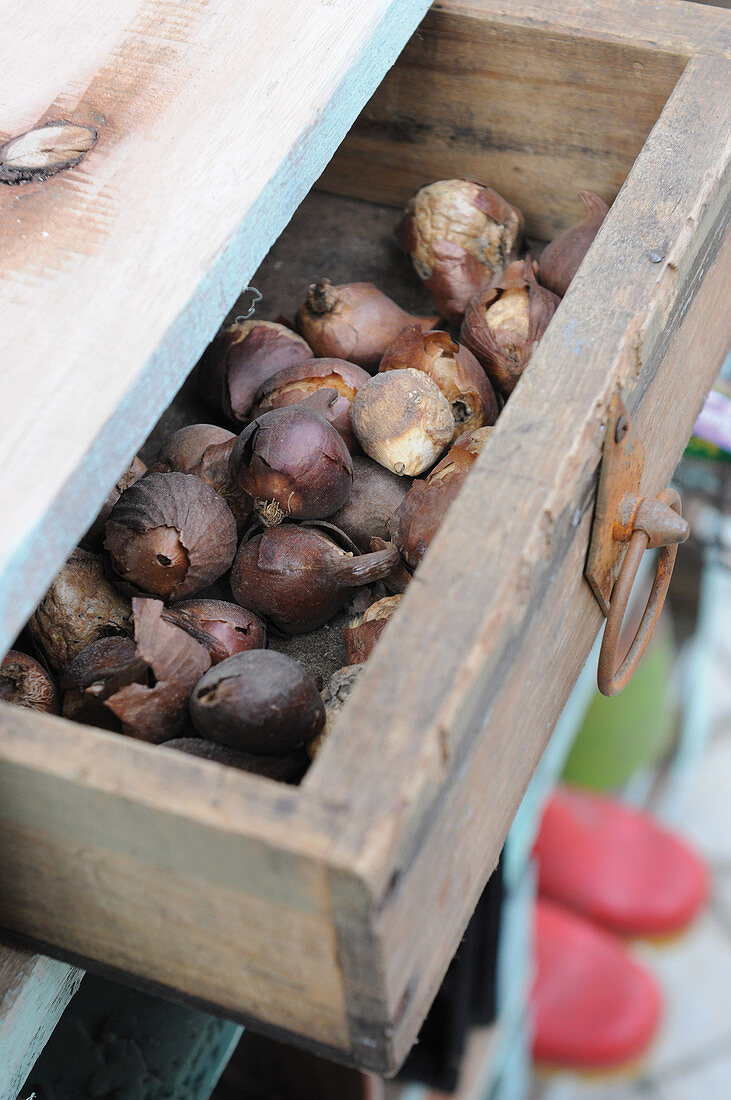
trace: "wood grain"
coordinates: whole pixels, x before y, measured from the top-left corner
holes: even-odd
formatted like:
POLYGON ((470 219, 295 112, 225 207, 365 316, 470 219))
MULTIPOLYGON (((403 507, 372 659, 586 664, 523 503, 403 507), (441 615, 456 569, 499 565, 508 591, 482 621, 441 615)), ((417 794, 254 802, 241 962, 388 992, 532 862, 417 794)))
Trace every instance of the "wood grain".
MULTIPOLYGON (((53 718, 0 707, 0 922, 19 933, 238 1015, 244 1014, 380 1071, 393 1071, 413 1041, 565 699, 600 626, 601 614, 582 575, 607 408, 619 388, 646 448, 643 489, 651 494, 665 486, 730 339, 722 298, 728 265, 729 103, 708 91, 729 84, 729 63, 717 53, 692 57, 634 166, 577 277, 353 695, 342 720, 299 790, 53 718)), ((452 8, 460 42, 475 34, 472 62, 478 87, 485 50, 473 20, 534 34, 536 6, 486 1, 452 8)), ((580 49, 585 39, 616 47, 616 19, 601 30, 570 24, 580 49)), ((648 67, 654 53, 683 58, 694 49, 691 35, 686 46, 641 44, 648 67)), ((149 392, 136 383, 123 402, 130 418, 146 419, 140 405, 149 392)), ((587 82, 584 93, 609 111, 604 62, 596 89, 587 82)), ((561 45, 567 28, 549 22, 540 32, 561 45)), ((592 5, 580 5, 573 21, 591 21, 592 5)), ((78 482, 78 450, 65 467, 78 482)), ((107 425, 107 440, 119 429, 119 408, 117 414, 107 425)), ((177 30, 182 43, 191 32, 187 22, 177 30)), ((555 18, 573 5, 550 5, 555 18)), ((454 169, 466 163, 455 145, 454 169)), ((75 172, 101 154, 96 147, 75 172)))
POLYGON ((0 310, 5 368, 0 383, 0 645, 6 649, 120 473, 192 367, 226 311, 310 187, 427 7, 427 0, 369 0, 354 7, 345 0, 297 0, 279 5, 253 0, 244 9, 225 0, 200 0, 182 5, 165 0, 122 0, 110 17, 109 4, 49 0, 27 21, 16 6, 6 6, 0 37, 5 58, 4 73, 23 73, 14 84, 7 111, 0 114, 0 142, 57 117, 92 126, 99 136, 95 147, 76 167, 42 183, 0 188, 0 310))
POLYGON ((225 1013, 252 1016, 335 1047, 348 1048, 346 1012, 325 866, 337 818, 298 791, 208 762, 158 750, 143 743, 42 716, 0 705, 3 762, 0 776, 0 924, 64 949, 212 1003, 225 1013))
POLYGON ((352 697, 341 725, 322 750, 304 782, 310 793, 337 792, 349 809, 348 827, 339 840, 373 890, 375 915, 371 927, 384 961, 389 1019, 396 1020, 391 1055, 394 1065, 406 1054, 444 972, 435 960, 451 957, 564 702, 603 621, 583 574, 605 417, 613 391, 621 389, 647 450, 642 492, 655 493, 668 482, 731 337, 723 306, 729 245, 720 253, 728 222, 729 106, 724 103, 698 114, 697 89, 728 80, 729 66, 723 59, 700 56, 692 62, 607 219, 595 246, 513 397, 352 697), (695 167, 674 157, 679 134, 687 134, 699 154, 695 167), (664 260, 654 265, 647 252, 659 246, 664 260), (377 785, 362 778, 378 768, 377 785))
POLYGON ((731 42, 730 18, 681 2, 664 5, 662 18, 649 18, 647 4, 616 0, 595 5, 565 3, 507 5, 490 0, 450 1, 435 5, 322 176, 318 186, 375 201, 402 204, 416 189, 436 179, 462 174, 487 182, 524 212, 528 234, 546 240, 582 218, 577 191, 589 188, 612 202, 694 49, 731 42))

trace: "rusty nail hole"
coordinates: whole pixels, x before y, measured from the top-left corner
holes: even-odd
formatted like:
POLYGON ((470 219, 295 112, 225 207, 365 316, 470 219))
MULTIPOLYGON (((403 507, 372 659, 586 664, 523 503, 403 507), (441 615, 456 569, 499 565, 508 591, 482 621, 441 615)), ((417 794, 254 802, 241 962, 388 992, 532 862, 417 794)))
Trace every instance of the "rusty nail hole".
POLYGON ((62 120, 56 120, 12 138, 0 146, 0 183, 13 184, 43 181, 63 170, 76 166, 97 141, 97 132, 91 127, 62 120))
POLYGON ((624 414, 622 414, 617 421, 615 428, 615 442, 618 443, 626 436, 629 430, 629 422, 628 417, 624 414))

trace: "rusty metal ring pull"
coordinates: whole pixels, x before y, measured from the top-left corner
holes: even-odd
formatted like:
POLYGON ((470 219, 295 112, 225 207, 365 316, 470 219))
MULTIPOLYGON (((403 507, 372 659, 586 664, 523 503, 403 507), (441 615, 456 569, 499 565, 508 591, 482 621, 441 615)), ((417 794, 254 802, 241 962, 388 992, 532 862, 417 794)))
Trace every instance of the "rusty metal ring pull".
POLYGON ((619 575, 613 589, 598 663, 598 687, 605 696, 613 696, 623 689, 632 677, 647 647, 664 604, 674 566, 678 543, 688 537, 688 526, 682 519, 682 506, 679 494, 674 489, 665 489, 655 500, 639 498, 630 494, 623 498, 615 525, 615 538, 619 541, 626 541, 628 527, 631 532, 628 549, 619 575), (617 666, 617 651, 623 622, 633 584, 644 552, 654 546, 662 546, 649 599, 638 630, 623 661, 617 666), (679 517, 673 522, 667 514, 668 506, 679 517))

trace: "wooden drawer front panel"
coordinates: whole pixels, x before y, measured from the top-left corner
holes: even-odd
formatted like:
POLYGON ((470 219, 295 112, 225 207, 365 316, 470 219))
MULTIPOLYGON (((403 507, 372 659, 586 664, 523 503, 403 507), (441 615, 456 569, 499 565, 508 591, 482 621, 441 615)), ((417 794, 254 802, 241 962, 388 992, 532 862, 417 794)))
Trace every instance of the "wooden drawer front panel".
MULTIPOLYGON (((429 176, 495 166, 494 182, 515 198, 510 167, 535 229, 573 219, 573 190, 590 185, 612 197, 666 95, 670 94, 578 275, 357 687, 339 725, 298 789, 66 722, 0 707, 0 924, 69 955, 155 984, 381 1072, 395 1069, 414 1040, 566 698, 601 625, 601 615, 583 575, 607 409, 619 389, 647 449, 642 491, 652 495, 667 484, 731 337, 722 298, 729 268, 728 217, 730 104, 711 90, 729 85, 729 62, 708 44, 720 38, 726 15, 690 4, 662 3, 647 26, 639 3, 634 24, 624 3, 449 2, 430 16, 373 107, 329 171, 327 185, 394 200, 429 176), (536 43, 535 87, 546 84, 550 109, 562 110, 561 73, 571 85, 566 101, 580 115, 579 142, 567 140, 567 115, 558 126, 535 119, 513 74, 529 43, 536 43), (482 97, 509 89, 491 149, 482 97), (391 174, 356 181, 353 157, 359 147, 362 161, 386 157, 391 174), (475 142, 486 143, 475 161, 463 104, 473 104, 475 142), (413 121, 416 71, 426 75, 418 125, 413 121), (609 80, 613 66, 632 92, 624 99, 609 80), (615 148, 630 115, 627 145, 615 148)), ((145 424, 125 436, 138 441, 145 424)))

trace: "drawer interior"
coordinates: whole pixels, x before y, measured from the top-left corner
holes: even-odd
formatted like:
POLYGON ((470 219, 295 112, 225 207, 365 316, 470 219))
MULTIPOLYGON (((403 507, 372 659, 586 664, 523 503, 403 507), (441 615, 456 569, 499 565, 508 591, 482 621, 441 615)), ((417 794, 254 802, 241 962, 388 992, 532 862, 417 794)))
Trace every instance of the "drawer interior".
MULTIPOLYGON (((720 335, 688 393, 680 377, 680 359, 703 327, 716 299, 701 275, 716 265, 722 234, 718 178, 707 176, 724 125, 718 105, 677 180, 675 205, 652 213, 671 138, 689 125, 716 62, 698 63, 692 84, 682 40, 660 48, 649 36, 635 43, 617 29, 581 33, 509 7, 469 1, 436 5, 258 271, 241 277, 264 295, 256 315, 291 317, 313 279, 374 281, 408 310, 428 310, 428 298, 392 235, 398 207, 417 187, 440 177, 467 175, 483 179, 523 210, 535 248, 578 219, 576 192, 586 187, 614 200, 679 79, 696 89, 674 98, 642 156, 634 191, 628 184, 506 411, 439 538, 340 724, 298 789, 52 718, 34 718, 0 707, 0 873, 0 923, 54 952, 159 988, 377 1070, 393 1070, 407 1052, 498 854, 515 809, 602 619, 582 578, 606 405, 617 384, 628 392, 648 441, 648 486, 669 476, 721 351, 720 335), (640 265, 661 232, 671 276, 640 265), (685 405, 667 446, 657 446, 680 393, 685 405), (693 243, 680 234, 689 213, 697 220, 693 243)), ((337 620, 312 639, 283 647, 323 674, 342 664, 337 620)), ((192 419, 212 420, 188 381, 155 430, 142 457, 151 458, 163 434, 192 419)), ((247 312, 252 295, 245 291, 226 316, 247 312)))

